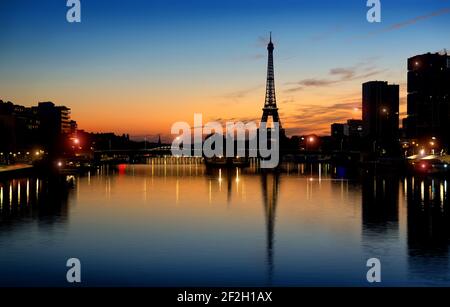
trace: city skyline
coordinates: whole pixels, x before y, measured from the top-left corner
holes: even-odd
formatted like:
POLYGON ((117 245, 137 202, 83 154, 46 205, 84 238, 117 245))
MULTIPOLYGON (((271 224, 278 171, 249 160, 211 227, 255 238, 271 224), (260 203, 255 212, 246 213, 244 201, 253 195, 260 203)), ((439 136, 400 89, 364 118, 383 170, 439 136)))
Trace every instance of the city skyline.
POLYGON ((146 292, 146 300, 186 304, 279 303, 282 298, 295 302, 306 301, 297 290, 323 289, 380 288, 450 288, 450 37, 450 0, 325 0, 321 1, 287 0, 0 0, 0 233, 0 288, 11 290, 73 288, 137 288, 146 292))
MULTIPOLYGON (((373 80, 384 80, 400 85, 400 114, 404 118, 406 103, 407 58, 419 54, 439 51, 450 45, 443 29, 448 25, 449 1, 431 1, 424 4, 400 1, 395 4, 384 3, 382 24, 369 24, 365 19, 366 7, 364 1, 352 1, 338 6, 332 13, 321 11, 316 5, 290 1, 284 8, 276 7, 274 1, 210 4, 203 1, 195 1, 188 6, 177 1, 170 8, 161 3, 136 1, 122 10, 117 1, 98 3, 82 2, 83 21, 75 26, 64 21, 66 6, 47 1, 37 4, 20 1, 1 5, 8 7, 10 12, 6 17, 0 12, 2 28, 9 30, 0 36, 6 48, 2 49, 0 87, 1 99, 26 106, 36 105, 38 101, 50 101, 71 107, 73 119, 77 120, 80 128, 89 131, 129 133, 132 137, 149 134, 168 136, 173 121, 190 121, 194 112, 202 112, 207 120, 242 120, 259 119, 264 98, 265 50, 270 30, 274 31, 275 65, 280 116, 288 135, 313 133, 329 134, 330 124, 360 117, 361 97, 361 83, 373 80), (158 18, 150 18, 156 10, 158 18), (434 36, 425 35, 432 30, 434 36), (44 44, 38 37, 45 38, 44 44)), ((338 4, 328 0, 330 7, 338 4)))

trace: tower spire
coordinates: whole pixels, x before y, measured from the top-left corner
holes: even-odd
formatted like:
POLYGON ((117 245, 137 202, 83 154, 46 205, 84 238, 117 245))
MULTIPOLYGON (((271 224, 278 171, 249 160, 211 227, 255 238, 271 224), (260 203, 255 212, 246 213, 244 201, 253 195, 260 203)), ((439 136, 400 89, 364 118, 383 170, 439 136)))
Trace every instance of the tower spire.
POLYGON ((281 124, 279 119, 278 110, 276 103, 275 86, 274 70, 273 57, 274 45, 272 42, 272 34, 270 31, 270 38, 267 49, 268 51, 268 59, 267 74, 266 93, 265 100, 261 122, 262 123, 267 123, 268 117, 271 116, 274 122, 278 123, 281 129, 281 124))

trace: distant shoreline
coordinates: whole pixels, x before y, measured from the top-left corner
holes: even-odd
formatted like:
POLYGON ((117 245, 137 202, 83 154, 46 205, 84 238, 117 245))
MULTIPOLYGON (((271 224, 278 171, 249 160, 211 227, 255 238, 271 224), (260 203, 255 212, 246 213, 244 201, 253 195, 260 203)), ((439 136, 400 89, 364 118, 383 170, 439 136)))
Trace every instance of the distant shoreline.
POLYGON ((32 165, 24 164, 17 164, 19 165, 4 166, 0 166, 0 178, 11 175, 24 174, 26 174, 35 169, 36 168, 32 165))

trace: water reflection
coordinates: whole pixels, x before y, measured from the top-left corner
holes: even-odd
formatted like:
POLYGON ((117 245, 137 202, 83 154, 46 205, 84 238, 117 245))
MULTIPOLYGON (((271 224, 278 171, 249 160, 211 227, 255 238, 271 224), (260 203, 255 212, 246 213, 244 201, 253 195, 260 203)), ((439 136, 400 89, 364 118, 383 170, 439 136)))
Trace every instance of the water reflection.
POLYGON ((68 216, 68 199, 70 188, 73 182, 74 178, 63 177, 46 177, 44 178, 34 177, 5 180, 0 181, 0 237, 6 230, 12 230, 15 225, 32 221, 37 221, 39 226, 50 226, 55 223, 67 222, 68 216))
MULTIPOLYGON (((18 253, 37 254, 56 261, 70 251, 70 256, 78 254, 89 263, 95 263, 97 269, 90 271, 90 285, 120 285, 123 280, 132 280, 133 285, 310 285, 346 285, 365 284, 366 260, 375 256, 382 260, 384 282, 395 285, 426 284, 449 285, 448 251, 450 242, 450 219, 447 180, 361 173, 329 165, 287 164, 278 172, 263 172, 255 168, 239 169, 208 169, 200 164, 152 164, 104 167, 80 177, 42 178, 34 177, 0 181, 0 246, 9 252, 0 256, 0 270, 4 263, 9 263, 11 272, 21 264, 14 262, 18 253), (107 274, 111 267, 118 271, 107 274), (35 233, 36 224, 42 231, 35 233)), ((58 272, 53 277, 51 285, 59 285, 58 272)), ((49 261, 41 271, 51 270, 54 264, 49 261)), ((25 275, 16 281, 27 284, 28 280, 25 275)), ((0 284, 8 284, 8 280, 0 277, 0 284)))
POLYGON ((398 206, 399 198, 399 186, 400 182, 398 177, 388 176, 363 176, 362 183, 362 207, 363 229, 369 231, 381 232, 392 231, 398 232, 399 210, 398 206))
POLYGON ((266 221, 267 243, 267 253, 268 275, 268 284, 271 285, 272 283, 274 268, 274 242, 275 226, 276 210, 278 199, 278 194, 280 182, 280 176, 278 172, 263 172, 261 175, 261 186, 264 209, 266 221))
MULTIPOLYGON (((241 188, 241 193, 244 193, 245 186, 245 182, 239 178, 243 174, 248 177, 250 176, 249 180, 255 180, 259 179, 261 183, 261 192, 266 228, 267 281, 268 286, 272 284, 273 273, 274 269, 274 245, 275 227, 276 211, 280 182, 280 172, 276 171, 259 171, 255 168, 251 168, 248 170, 244 170, 237 168, 233 169, 207 169, 206 173, 210 176, 214 176, 215 173, 218 173, 218 181, 220 186, 225 179, 227 191, 227 204, 230 204, 232 200, 233 190, 235 189, 238 195, 241 188)), ((211 180, 209 180, 209 190, 211 194, 211 180)))
POLYGON ((450 219, 449 208, 449 202, 446 179, 416 178, 412 177, 405 180, 407 205, 408 210, 407 214, 408 244, 408 262, 410 273, 423 280, 427 280, 431 279, 436 282, 446 282, 450 281, 449 262, 450 219))

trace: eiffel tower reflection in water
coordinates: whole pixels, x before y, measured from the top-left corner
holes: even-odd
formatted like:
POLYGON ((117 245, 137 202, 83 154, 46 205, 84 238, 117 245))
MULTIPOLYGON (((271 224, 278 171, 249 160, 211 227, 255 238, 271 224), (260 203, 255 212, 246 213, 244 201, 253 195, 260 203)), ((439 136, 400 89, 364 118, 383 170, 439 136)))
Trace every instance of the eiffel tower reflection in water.
MULTIPOLYGON (((275 230, 276 212, 280 182, 280 172, 276 171, 259 171, 256 167, 246 170, 245 175, 254 177, 255 181, 259 177, 261 189, 261 195, 266 227, 266 253, 267 275, 267 284, 271 286, 274 272, 274 252, 275 230)), ((244 174, 240 173, 244 170, 237 168, 235 169, 226 168, 222 169, 210 169, 206 171, 210 176, 218 172, 219 181, 221 185, 225 179, 227 201, 228 207, 232 202, 234 182, 239 183, 240 177, 244 174)))
POLYGON ((280 177, 278 172, 265 172, 261 174, 261 187, 264 210, 266 220, 267 244, 267 253, 268 275, 268 281, 269 285, 272 284, 273 275, 274 269, 274 237, 275 230, 276 210, 278 200, 278 196, 279 186, 280 177))

